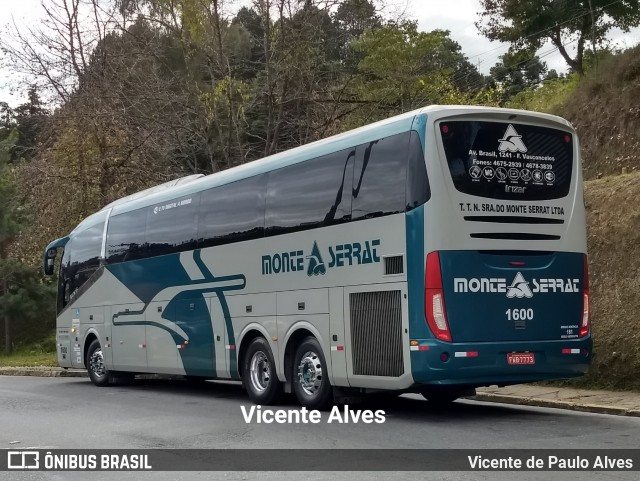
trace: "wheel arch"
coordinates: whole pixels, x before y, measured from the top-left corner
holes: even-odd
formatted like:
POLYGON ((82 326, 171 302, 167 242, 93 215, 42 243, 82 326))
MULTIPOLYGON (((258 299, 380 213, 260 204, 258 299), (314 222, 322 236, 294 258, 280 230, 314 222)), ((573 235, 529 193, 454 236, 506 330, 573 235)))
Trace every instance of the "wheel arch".
MULTIPOLYGON (((236 345, 238 365, 238 374, 242 377, 243 362, 242 362, 244 351, 253 340, 258 337, 262 337, 266 339, 272 351, 272 355, 274 355, 274 359, 278 359, 277 354, 277 343, 273 342, 267 330, 261 325, 257 323, 250 323, 241 331, 236 345), (274 344, 276 344, 276 354, 274 354, 274 344)), ((281 376, 280 370, 277 361, 276 364, 276 368, 279 379, 281 376)))
POLYGON ((87 368, 86 364, 86 360, 89 348, 91 344, 94 340, 99 340, 100 346, 104 349, 103 343, 99 335, 98 331, 94 328, 90 328, 85 335, 84 338, 83 350, 82 365, 85 368, 87 368))

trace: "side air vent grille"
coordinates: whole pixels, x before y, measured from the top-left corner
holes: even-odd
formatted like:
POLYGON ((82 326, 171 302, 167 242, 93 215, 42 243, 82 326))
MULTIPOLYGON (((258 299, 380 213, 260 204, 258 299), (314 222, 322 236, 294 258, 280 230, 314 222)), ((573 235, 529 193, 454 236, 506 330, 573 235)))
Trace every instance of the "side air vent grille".
POLYGON ((403 256, 392 256, 388 257, 384 257, 384 275, 395 275, 404 273, 403 266, 403 256))
POLYGON ((464 216, 464 220, 467 221, 491 223, 516 224, 564 224, 564 220, 562 219, 537 217, 515 216, 464 216))
POLYGON ((559 240, 561 237, 558 235, 554 235, 531 233, 517 233, 471 233, 469 237, 476 238, 488 239, 505 240, 559 240))
POLYGON ((358 375, 398 377, 404 373, 402 338, 401 291, 377 291, 373 292, 354 293, 350 295, 350 308, 353 374, 358 375))

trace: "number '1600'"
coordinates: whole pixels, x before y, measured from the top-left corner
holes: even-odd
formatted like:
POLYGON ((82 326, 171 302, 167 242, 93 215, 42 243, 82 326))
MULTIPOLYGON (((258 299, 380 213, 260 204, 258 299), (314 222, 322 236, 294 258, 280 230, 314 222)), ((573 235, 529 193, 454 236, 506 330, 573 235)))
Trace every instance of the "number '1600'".
POLYGON ((533 309, 529 308, 530 309, 519 309, 513 308, 515 309, 508 309, 506 312, 507 319, 516 321, 521 320, 532 320, 534 316, 533 309))

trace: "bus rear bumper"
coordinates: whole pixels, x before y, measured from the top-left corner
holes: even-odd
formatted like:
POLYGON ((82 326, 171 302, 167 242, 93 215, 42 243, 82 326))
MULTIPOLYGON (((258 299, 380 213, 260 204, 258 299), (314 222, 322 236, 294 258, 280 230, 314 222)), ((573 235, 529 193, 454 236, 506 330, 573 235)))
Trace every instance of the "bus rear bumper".
POLYGON ((418 346, 411 346, 411 361, 413 378, 417 384, 436 386, 460 386, 475 387, 491 385, 508 385, 529 382, 577 377, 586 374, 592 357, 592 337, 588 336, 582 339, 562 341, 471 343, 446 343, 431 339, 427 340, 418 340, 418 346), (522 362, 518 364, 509 363, 508 358, 522 362), (522 364, 530 361, 534 364, 522 364))

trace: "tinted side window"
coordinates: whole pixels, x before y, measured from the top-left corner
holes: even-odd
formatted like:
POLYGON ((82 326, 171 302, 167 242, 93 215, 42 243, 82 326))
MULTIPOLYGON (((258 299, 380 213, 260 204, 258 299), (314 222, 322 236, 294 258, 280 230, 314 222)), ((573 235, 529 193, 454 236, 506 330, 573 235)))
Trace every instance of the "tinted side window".
POLYGON ((110 218, 107 230, 106 252, 107 262, 109 264, 142 258, 145 254, 145 236, 147 212, 147 208, 143 208, 137 210, 116 215, 110 218))
POLYGON ((425 160, 422 144, 416 131, 411 131, 410 137, 407 176, 406 205, 406 210, 408 211, 425 203, 429 200, 431 194, 427 174, 425 160))
POLYGON ((258 176, 217 187, 202 192, 200 211, 198 222, 198 237, 201 248, 264 237, 264 214, 265 204, 266 174, 258 176))
POLYGON ((70 264, 69 268, 70 278, 70 291, 72 294, 83 285, 100 266, 100 257, 102 245, 102 239, 104 228, 104 221, 87 229, 74 236, 71 246, 66 246, 70 251, 70 264))
POLYGON ((358 146, 354 173, 352 215, 353 220, 377 217, 401 212, 405 210, 406 169, 410 134, 406 132, 358 146))
POLYGON ((146 247, 145 256, 158 256, 196 248, 198 217, 200 194, 195 194, 184 197, 152 205, 147 208, 146 227, 146 235, 145 239, 146 247))
POLYGON ((274 235, 350 221, 351 209, 351 201, 349 193, 353 168, 355 149, 348 149, 283 168, 269 173, 267 196, 266 218, 265 222, 267 235, 274 235))
POLYGON ((58 312, 62 311, 69 301, 70 290, 69 289, 70 273, 69 269, 72 240, 69 240, 66 245, 61 259, 59 280, 58 281, 58 312))
POLYGON ((103 233, 104 229, 104 221, 79 233, 73 240, 71 252, 71 259, 73 264, 81 266, 83 268, 91 268, 95 269, 99 267, 103 233))

